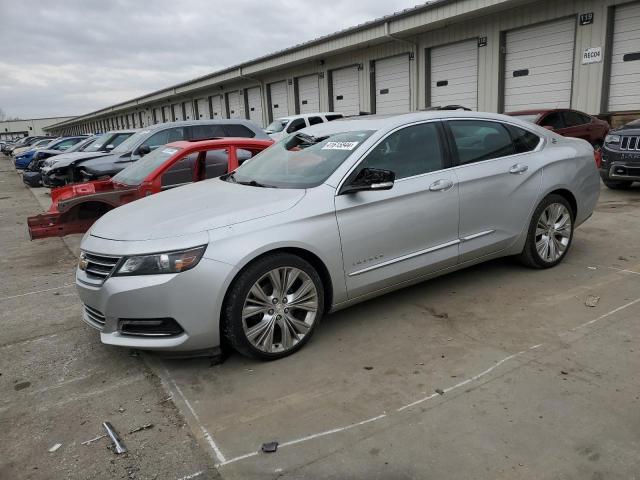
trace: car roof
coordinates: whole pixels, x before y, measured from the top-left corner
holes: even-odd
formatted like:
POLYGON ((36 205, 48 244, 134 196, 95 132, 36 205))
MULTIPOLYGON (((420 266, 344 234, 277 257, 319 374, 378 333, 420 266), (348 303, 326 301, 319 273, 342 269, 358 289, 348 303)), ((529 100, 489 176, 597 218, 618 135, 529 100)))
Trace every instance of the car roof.
POLYGON ((177 141, 166 144, 165 147, 179 148, 184 149, 190 149, 211 148, 219 146, 222 147, 234 144, 245 146, 262 146, 266 144, 270 145, 275 142, 271 140, 259 139, 244 137, 225 137, 223 138, 219 138, 213 139, 192 141, 184 140, 177 141))
POLYGON ((146 131, 153 131, 173 127, 200 125, 217 125, 240 124, 251 127, 255 130, 260 128, 253 122, 246 119, 218 119, 216 120, 210 119, 204 120, 191 120, 160 123, 148 126, 139 130, 146 131))
POLYGON ((305 133, 316 136, 351 131, 376 130, 388 130, 405 125, 421 121, 445 119, 455 119, 457 118, 495 120, 516 123, 531 130, 532 124, 501 114, 469 111, 449 110, 416 112, 397 115, 373 115, 357 117, 349 117, 315 125, 301 130, 305 133))
POLYGON ((275 120, 290 120, 300 118, 307 118, 320 115, 324 116, 329 115, 341 115, 345 116, 342 113, 338 112, 313 112, 315 113, 310 113, 291 115, 276 118, 275 120))

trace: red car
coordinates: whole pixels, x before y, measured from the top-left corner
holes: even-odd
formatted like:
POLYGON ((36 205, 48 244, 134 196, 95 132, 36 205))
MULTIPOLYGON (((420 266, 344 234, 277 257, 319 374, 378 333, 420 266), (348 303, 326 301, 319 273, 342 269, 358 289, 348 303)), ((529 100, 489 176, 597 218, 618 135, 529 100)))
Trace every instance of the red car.
POLYGON ((507 113, 506 114, 523 120, 531 122, 553 131, 563 136, 570 137, 581 138, 588 141, 596 148, 602 147, 610 126, 607 122, 582 112, 568 109, 542 109, 540 110, 526 110, 507 113))
POLYGON ((31 239, 61 236, 73 233, 84 233, 101 216, 110 210, 124 204, 164 190, 220 176, 237 168, 240 163, 272 145, 274 141, 243 138, 220 139, 191 142, 187 141, 174 142, 158 148, 111 178, 64 186, 51 191, 52 204, 48 212, 28 218, 28 228, 31 239))

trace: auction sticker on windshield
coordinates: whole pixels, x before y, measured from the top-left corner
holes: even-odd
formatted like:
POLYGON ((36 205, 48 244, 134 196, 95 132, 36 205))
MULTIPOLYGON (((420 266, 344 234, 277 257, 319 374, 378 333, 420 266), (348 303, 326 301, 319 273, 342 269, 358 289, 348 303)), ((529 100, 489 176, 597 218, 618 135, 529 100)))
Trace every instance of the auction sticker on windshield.
POLYGON ((326 143, 322 148, 322 150, 347 150, 349 151, 354 149, 360 142, 340 142, 332 141, 326 143))
POLYGON ((166 148, 162 150, 162 153, 169 154, 171 155, 177 152, 178 150, 174 148, 166 148))

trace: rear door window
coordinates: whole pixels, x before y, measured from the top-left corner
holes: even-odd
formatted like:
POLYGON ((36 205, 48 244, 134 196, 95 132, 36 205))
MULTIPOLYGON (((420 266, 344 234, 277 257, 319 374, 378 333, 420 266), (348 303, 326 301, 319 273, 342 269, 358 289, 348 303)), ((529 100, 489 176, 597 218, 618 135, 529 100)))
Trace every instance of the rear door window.
POLYGON ((318 124, 323 123, 323 119, 320 117, 309 117, 308 119, 309 125, 314 125, 318 124))
POLYGON ((192 140, 203 140, 208 139, 221 138, 227 136, 221 125, 196 125, 190 127, 192 140))
POLYGON ((343 118, 343 115, 339 114, 330 114, 332 115, 327 115, 324 117, 328 120, 326 121, 331 121, 343 118))
POLYGON ((540 141, 540 137, 539 137, 533 133, 521 128, 511 125, 507 126, 511 134, 516 153, 524 153, 532 151, 539 145, 540 141))
POLYGON ((565 122, 563 116, 561 112, 553 112, 544 117, 540 124, 541 126, 546 127, 550 127, 556 130, 565 128, 565 122))
POLYGON ((243 125, 237 124, 228 124, 222 126, 226 132, 228 137, 232 137, 251 138, 255 137, 255 132, 243 125))
POLYGON ((580 113, 572 111, 563 112, 566 127, 571 127, 578 126, 590 123, 591 119, 588 117, 580 113))
POLYGON ((458 154, 458 162, 462 165, 497 158, 511 155, 515 153, 515 149, 510 135, 506 127, 500 123, 480 120, 452 120, 448 122, 458 154))

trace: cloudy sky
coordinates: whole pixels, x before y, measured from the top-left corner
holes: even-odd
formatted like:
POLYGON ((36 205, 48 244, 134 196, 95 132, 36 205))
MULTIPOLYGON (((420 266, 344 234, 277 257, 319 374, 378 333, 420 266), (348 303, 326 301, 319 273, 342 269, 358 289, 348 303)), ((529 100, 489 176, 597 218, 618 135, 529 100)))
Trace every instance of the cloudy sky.
POLYGON ((271 0, 267 1, 247 0, 222 1, 213 0, 0 0, 0 107, 8 116, 26 118, 82 114, 281 49, 415 5, 421 0, 271 0))

